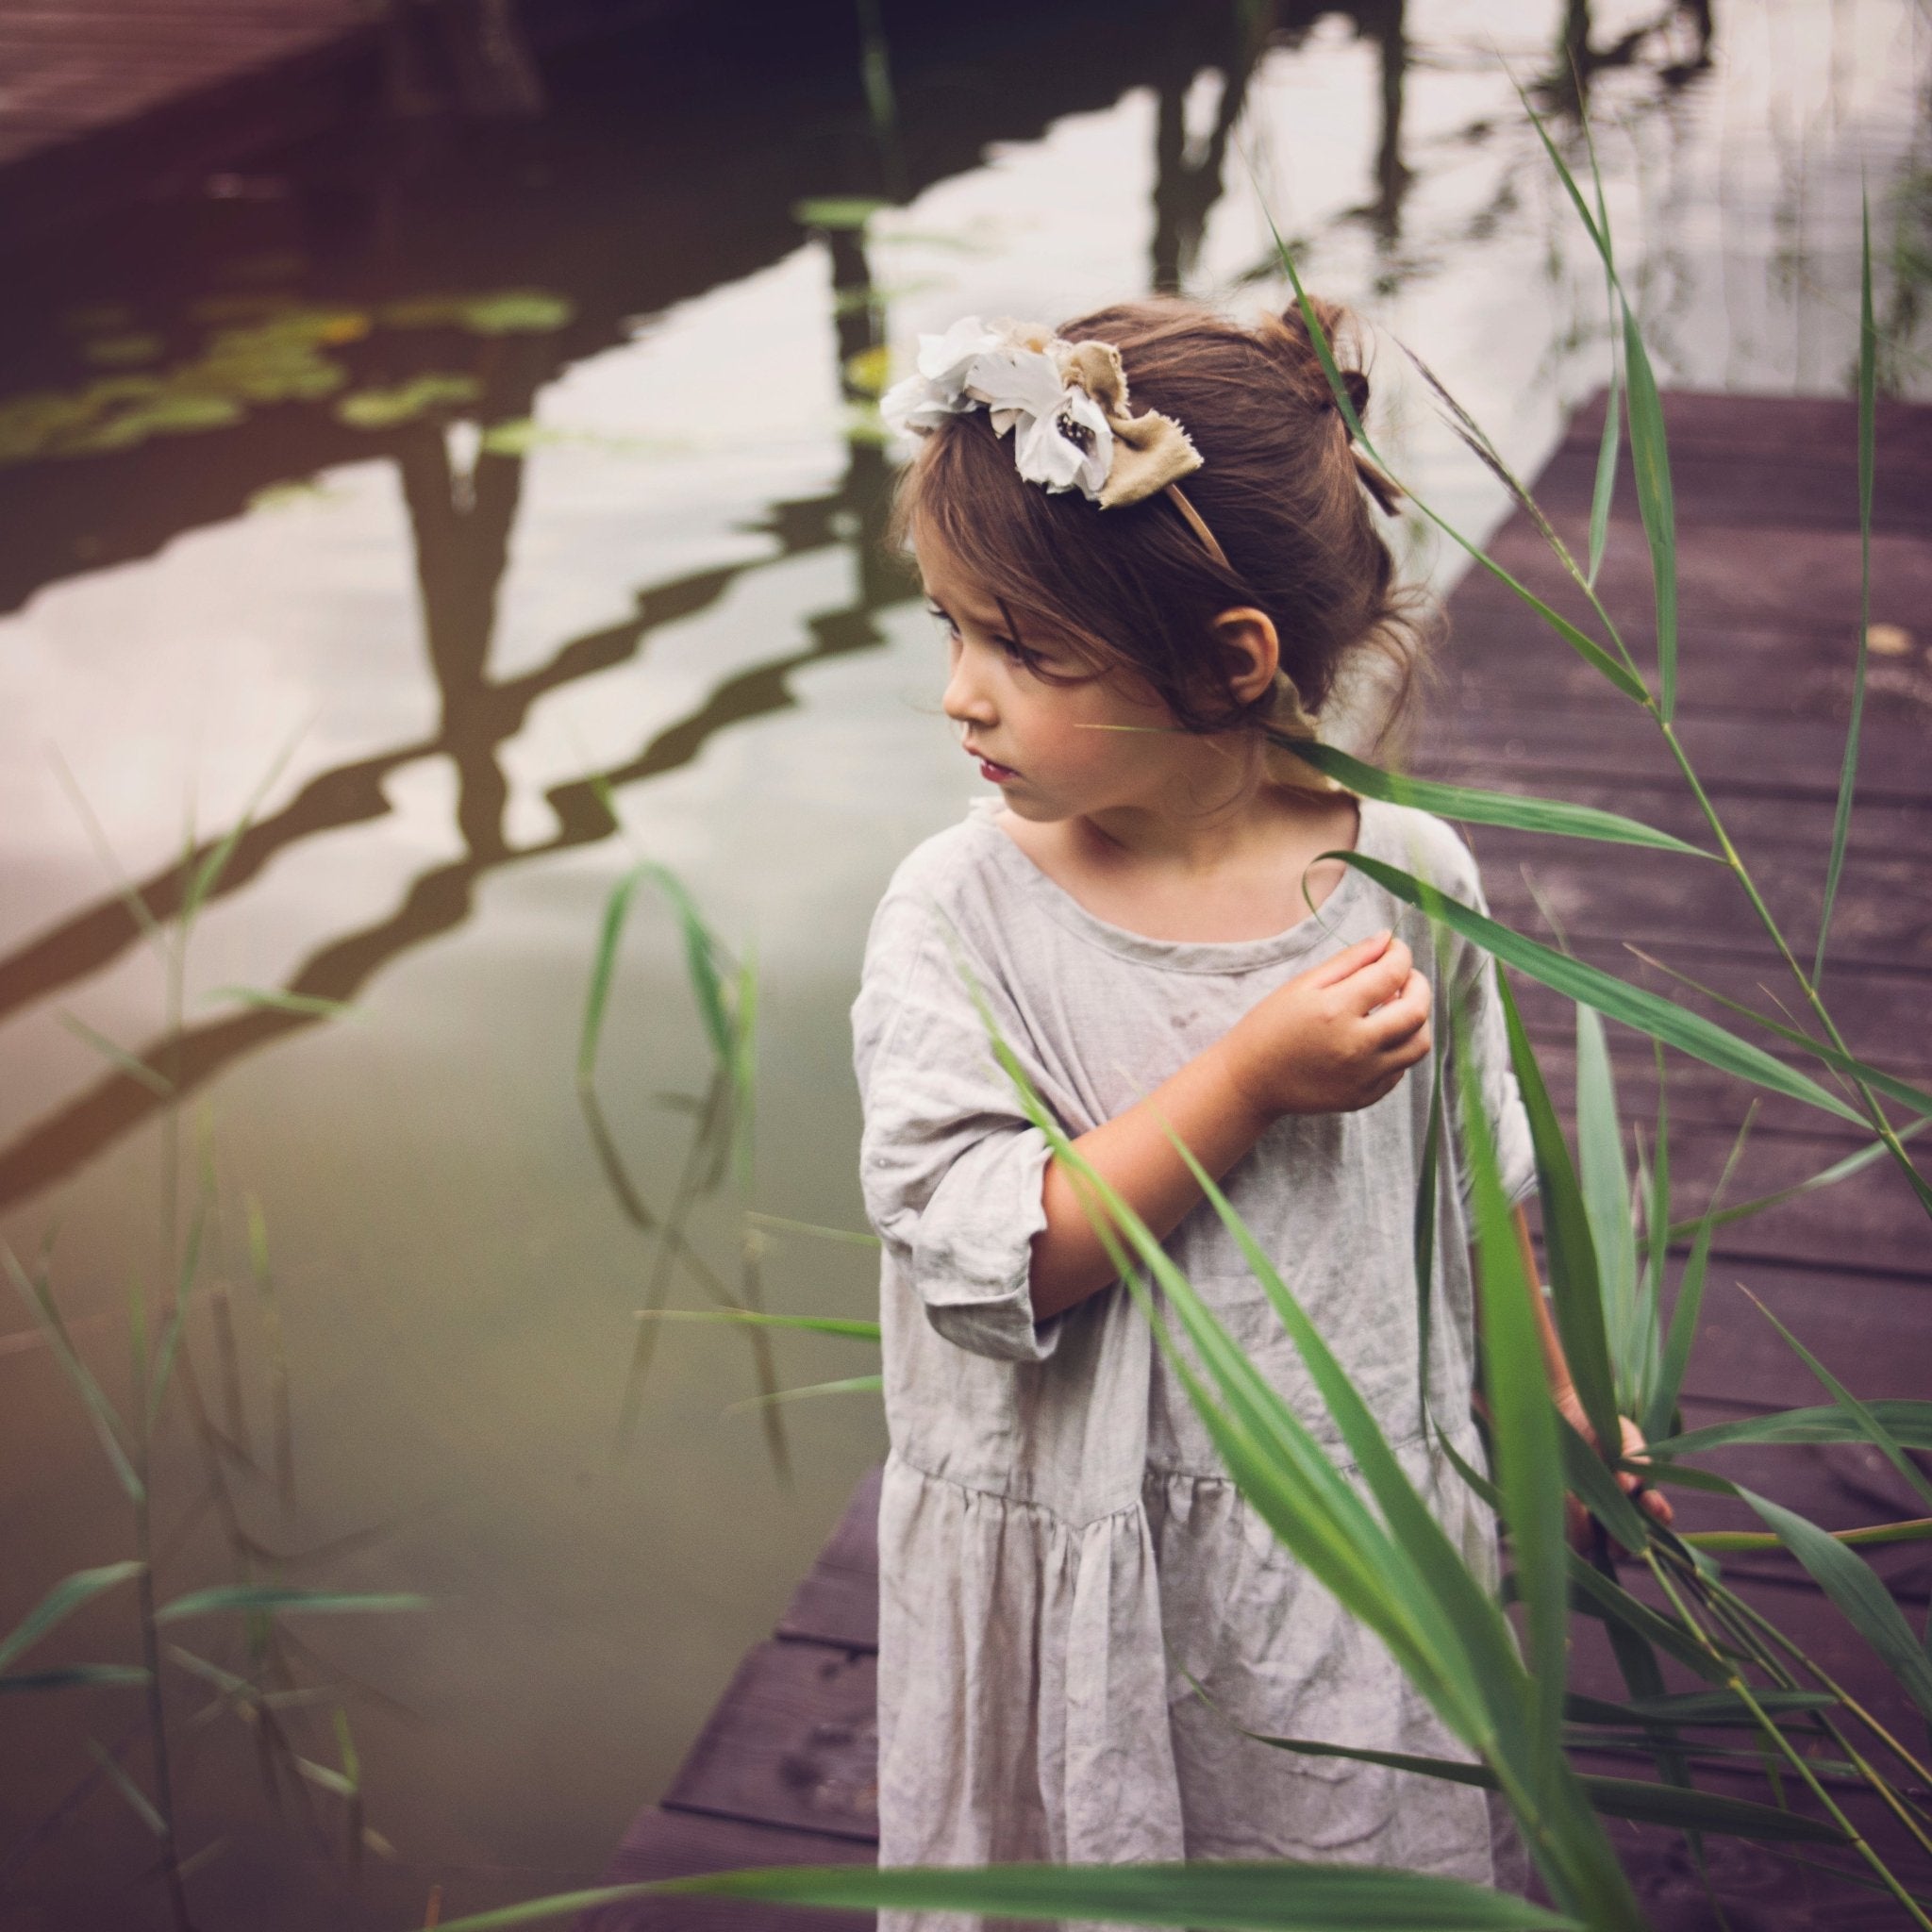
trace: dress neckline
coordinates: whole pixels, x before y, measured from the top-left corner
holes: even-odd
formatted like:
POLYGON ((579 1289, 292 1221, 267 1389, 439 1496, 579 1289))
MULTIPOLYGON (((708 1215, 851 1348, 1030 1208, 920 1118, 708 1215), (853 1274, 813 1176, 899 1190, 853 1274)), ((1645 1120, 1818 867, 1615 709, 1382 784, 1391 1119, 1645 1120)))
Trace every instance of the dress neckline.
MULTIPOLYGON (((1170 971, 1237 974, 1293 959, 1336 938, 1350 944, 1369 931, 1358 916, 1364 891, 1372 883, 1362 872, 1351 866, 1317 909, 1278 933, 1240 941, 1167 940, 1138 933, 1100 918, 1043 871, 995 821, 1001 807, 998 798, 979 797, 971 804, 966 819, 987 848, 993 864, 1048 917, 1089 942, 1122 957, 1170 971)), ((1357 833, 1353 852, 1378 857, 1381 803, 1359 797, 1357 833)))

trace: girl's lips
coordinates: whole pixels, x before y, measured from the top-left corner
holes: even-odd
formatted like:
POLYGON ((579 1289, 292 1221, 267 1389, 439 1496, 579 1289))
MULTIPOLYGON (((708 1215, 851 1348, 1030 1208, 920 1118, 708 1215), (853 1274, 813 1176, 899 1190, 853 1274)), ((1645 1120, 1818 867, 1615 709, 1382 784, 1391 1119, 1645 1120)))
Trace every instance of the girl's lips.
POLYGON ((1017 776, 1015 772, 982 757, 977 759, 982 776, 991 782, 1003 783, 1017 776))

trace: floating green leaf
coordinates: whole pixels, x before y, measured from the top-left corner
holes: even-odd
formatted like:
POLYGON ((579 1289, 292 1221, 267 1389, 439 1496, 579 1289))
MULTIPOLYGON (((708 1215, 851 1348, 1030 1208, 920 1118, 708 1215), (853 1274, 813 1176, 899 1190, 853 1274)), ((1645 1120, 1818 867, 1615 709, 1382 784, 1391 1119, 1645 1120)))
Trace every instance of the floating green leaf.
POLYGON ((475 400, 481 393, 480 385, 474 377, 457 375, 426 375, 388 389, 360 391, 344 397, 335 406, 338 419, 352 427, 368 430, 381 430, 396 427, 427 415, 453 409, 475 400))

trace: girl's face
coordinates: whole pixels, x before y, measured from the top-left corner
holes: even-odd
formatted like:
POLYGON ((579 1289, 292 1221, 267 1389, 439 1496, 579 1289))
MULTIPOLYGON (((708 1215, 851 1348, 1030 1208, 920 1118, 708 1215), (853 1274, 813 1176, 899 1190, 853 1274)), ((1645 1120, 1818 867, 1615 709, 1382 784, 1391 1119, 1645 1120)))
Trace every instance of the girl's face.
POLYGON ((950 672, 941 706, 960 730, 964 748, 1019 817, 1041 822, 1178 806, 1174 783, 1202 743, 1174 732, 1173 716, 1162 702, 1136 691, 1131 678, 1091 674, 1065 641, 1029 632, 1023 642, 1012 637, 998 601, 965 574, 952 555, 930 533, 922 533, 916 548, 930 608, 946 629, 950 672))

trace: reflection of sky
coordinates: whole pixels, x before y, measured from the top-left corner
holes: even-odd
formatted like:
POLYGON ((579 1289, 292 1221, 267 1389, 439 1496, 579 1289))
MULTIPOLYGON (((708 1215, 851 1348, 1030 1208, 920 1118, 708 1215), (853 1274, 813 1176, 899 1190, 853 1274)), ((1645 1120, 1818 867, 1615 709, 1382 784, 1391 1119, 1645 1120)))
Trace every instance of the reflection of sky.
MULTIPOLYGON (((880 1445, 866 1405, 819 1405, 798 1423, 806 1502, 788 1506, 762 1473, 754 1424, 715 1415, 746 1383, 741 1356, 708 1338, 672 1346, 637 1469, 610 1479, 600 1463, 641 1257, 602 1192, 567 1088, 584 974, 602 897, 633 851, 667 860, 689 879, 724 934, 756 941, 766 981, 762 1205, 848 1225, 858 1217, 844 1019, 867 916, 896 858, 961 809, 975 782, 934 711, 939 651, 911 604, 883 614, 889 645, 793 673, 797 708, 724 729, 689 766, 621 795, 625 837, 485 879, 469 923, 387 967, 366 994, 364 1023, 314 1030, 229 1072, 219 1086, 228 1177, 262 1196, 283 1246, 311 1507, 341 1529, 450 1485, 494 1498, 368 1562, 364 1586, 452 1588, 436 1642, 385 1637, 392 1687, 419 1690, 443 1727, 430 1742, 384 1738, 404 1817, 433 1836, 460 1763, 477 1839, 496 1844, 530 1801, 525 1745, 581 1794, 597 1761, 624 1790, 596 1787, 575 1811, 576 1857, 660 1780, 740 1649, 765 1629, 843 1484, 880 1445), (508 1663, 556 1630, 590 1632, 594 1665, 508 1663), (470 1687, 511 1677, 525 1688, 470 1712, 470 1687)), ((166 863, 192 790, 204 828, 227 822, 285 741, 302 732, 272 806, 312 774, 432 729, 406 513, 392 469, 372 462, 330 472, 317 493, 176 539, 158 557, 53 586, 0 629, 0 949, 100 891, 99 866, 43 752, 59 746, 130 873, 166 863)), ((1379 52, 1331 17, 1263 63, 1238 142, 1321 292, 1360 300, 1433 365, 1526 475, 1603 372, 1602 287, 1495 61, 1546 69, 1557 15, 1441 1, 1411 9, 1403 149, 1415 174, 1392 251, 1348 213, 1374 199, 1379 52)), ((1855 338, 1858 166, 1882 194, 1907 151, 1932 30, 1911 1, 1726 12, 1717 71, 1667 99, 1650 69, 1598 76, 1611 213, 1670 382, 1841 392, 1855 338)), ((542 394, 496 624, 491 671, 507 675, 631 611, 639 586, 772 553, 754 526, 774 501, 833 491, 846 464, 824 253, 809 243, 770 268, 639 325, 635 340, 579 364, 542 394)), ((872 267, 889 295, 894 358, 964 311, 1063 316, 1145 284, 1156 103, 1137 93, 1011 146, 876 224, 872 267)), ((842 546, 745 575, 698 616, 656 632, 638 658, 547 695, 503 754, 512 846, 553 833, 544 788, 625 758, 740 669, 798 651, 808 618, 854 603, 857 561, 842 546)), ((313 946, 388 911, 424 868, 457 855, 449 769, 425 759, 391 779, 389 818, 300 842, 208 916, 190 987, 277 983, 313 946)), ((641 911, 609 1043, 613 1124, 657 1187, 676 1153, 650 1091, 695 1076, 675 951, 657 907, 641 911)), ((8 1227, 29 1242, 58 1199, 81 1307, 112 1302, 152 1184, 153 1141, 138 1137, 8 1227)), ((1385 341, 1375 389, 1398 467, 1465 527, 1491 525, 1501 495, 1430 415, 1385 341)), ((0 1140, 96 1077, 98 1063, 40 1007, 1 1032, 0 1140)), ((1265 258, 1269 233, 1242 158, 1232 153, 1196 279, 1213 289, 1265 258)), ((158 975, 139 951, 56 1001, 129 1043, 155 1028, 158 975)), ((793 1244, 772 1264, 773 1298, 794 1308, 862 1308, 865 1269, 793 1244)), ((849 1358, 799 1345, 787 1380, 857 1373, 849 1358)), ((1599 46, 1651 8, 1596 9, 1599 46)), ((1192 125, 1212 111, 1212 83, 1193 89, 1192 125)))

